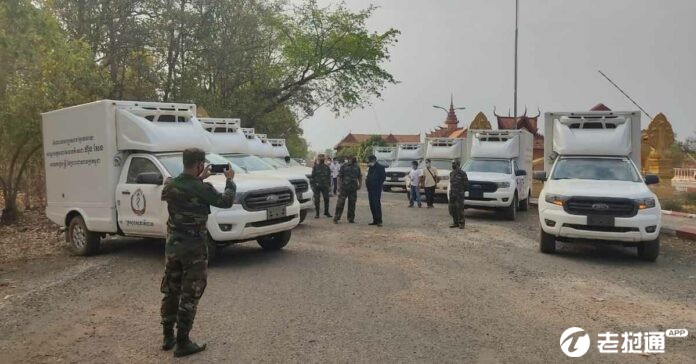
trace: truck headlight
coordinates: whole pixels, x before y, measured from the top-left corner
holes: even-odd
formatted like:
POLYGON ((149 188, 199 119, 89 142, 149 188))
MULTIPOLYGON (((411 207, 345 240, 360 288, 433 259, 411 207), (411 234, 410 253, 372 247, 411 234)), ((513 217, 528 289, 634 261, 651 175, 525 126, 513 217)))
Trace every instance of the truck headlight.
POLYGON ((500 188, 509 188, 510 186, 510 182, 496 182, 497 187, 500 188))
POLYGON ((643 199, 639 199, 635 200, 639 210, 645 209, 652 208, 656 206, 656 202, 654 198, 645 198, 643 199))
POLYGON ((546 194, 545 197, 545 202, 553 204, 559 206, 563 206, 563 205, 568 199, 568 197, 566 196, 550 194, 546 194))

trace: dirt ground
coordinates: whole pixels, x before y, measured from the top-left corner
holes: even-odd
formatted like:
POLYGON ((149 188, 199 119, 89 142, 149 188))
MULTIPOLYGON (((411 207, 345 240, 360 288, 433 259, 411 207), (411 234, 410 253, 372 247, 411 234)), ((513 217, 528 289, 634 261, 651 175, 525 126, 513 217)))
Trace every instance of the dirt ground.
MULTIPOLYGON (((253 242, 225 248, 209 272, 209 284, 200 304, 192 338, 209 343, 206 352, 175 362, 481 362, 570 362, 559 349, 559 336, 566 329, 575 325, 589 332, 593 346, 581 362, 695 363, 696 347, 696 243, 663 236, 661 255, 656 264, 639 261, 632 248, 562 244, 556 256, 538 253, 538 218, 535 210, 520 214, 516 222, 503 221, 490 212, 469 210, 466 230, 449 229, 446 205, 438 204, 435 209, 407 209, 404 195, 393 193, 384 195, 385 227, 367 227, 370 217, 365 194, 359 195, 357 224, 332 224, 329 219, 309 219, 294 231, 292 241, 282 252, 264 252, 253 242), (691 331, 688 338, 667 338, 665 354, 599 354, 596 347, 597 333, 663 330, 682 327, 691 331)), ((85 258, 71 256, 62 248, 53 248, 41 258, 6 261, 0 266, 0 362, 171 363, 171 352, 160 352, 159 287, 163 266, 163 242, 131 239, 111 239, 105 242, 101 255, 85 258)))

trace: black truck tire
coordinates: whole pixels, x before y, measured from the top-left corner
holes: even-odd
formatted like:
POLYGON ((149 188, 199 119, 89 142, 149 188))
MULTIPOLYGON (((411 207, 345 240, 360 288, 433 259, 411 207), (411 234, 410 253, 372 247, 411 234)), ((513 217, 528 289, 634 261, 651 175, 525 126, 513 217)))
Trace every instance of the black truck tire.
POLYGON ((66 240, 70 245, 70 247, 74 254, 82 256, 87 256, 95 254, 99 251, 101 240, 100 234, 88 230, 83 218, 79 214, 75 214, 70 220, 66 230, 66 240))
POLYGON ((638 256, 641 260, 653 262, 657 259, 659 255, 660 243, 659 236, 656 240, 641 242, 637 247, 638 256))
POLYGON ((290 240, 291 236, 291 230, 281 232, 264 236, 257 239, 257 243, 265 250, 279 250, 286 246, 290 240))
POLYGON ((516 192, 509 206, 504 208, 503 210, 505 219, 512 221, 514 221, 516 218, 518 206, 518 200, 516 192))
POLYGON ((555 253, 556 245, 556 240, 555 236, 547 233, 542 229, 540 229, 540 243, 539 247, 541 252, 547 254, 551 254, 555 253))

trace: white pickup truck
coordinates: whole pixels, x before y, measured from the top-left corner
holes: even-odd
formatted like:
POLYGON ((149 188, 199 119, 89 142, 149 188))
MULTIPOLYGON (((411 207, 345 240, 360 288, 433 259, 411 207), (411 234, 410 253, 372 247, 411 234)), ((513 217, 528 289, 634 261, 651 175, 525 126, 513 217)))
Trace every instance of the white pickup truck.
POLYGON ((402 143, 397 145, 396 159, 390 164, 389 168, 385 168, 386 176, 384 187, 385 191, 389 191, 393 188, 399 188, 405 191, 406 189, 406 178, 409 172, 412 168, 412 162, 414 161, 421 162, 425 154, 425 145, 421 143, 402 143))
POLYGON ((527 211, 530 204, 533 161, 533 135, 525 129, 518 130, 469 130, 467 142, 467 154, 471 157, 462 167, 467 174, 469 181, 469 189, 466 193, 466 206, 481 209, 492 209, 501 211, 507 220, 515 220, 518 210, 527 211))
MULTIPOLYGON (((310 189, 309 179, 301 172, 291 169, 278 167, 274 161, 265 161, 260 157, 253 154, 249 145, 249 139, 256 134, 242 132, 240 119, 224 118, 199 118, 200 123, 207 132, 214 151, 245 171, 255 176, 274 177, 286 178, 294 187, 296 197, 301 205, 300 224, 304 221, 309 211, 314 209, 313 200, 313 193, 310 189)), ((275 147, 268 149, 261 140, 262 144, 256 144, 260 152, 265 153, 278 150, 275 147)), ((281 139, 267 139, 267 145, 280 144, 285 145, 285 141, 281 139)))
MULTIPOLYGON (((435 195, 448 196, 449 181, 449 177, 451 170, 452 162, 457 159, 461 164, 466 160, 466 150, 465 146, 466 138, 426 138, 426 151, 425 158, 430 160, 432 165, 437 169, 437 173, 440 180, 436 186, 435 195)), ((421 165, 424 174, 428 172, 425 169, 425 165, 421 165)))
POLYGON ((396 160, 397 148, 392 146, 377 146, 373 148, 373 153, 376 158, 378 163, 382 164, 386 168, 390 167, 391 163, 396 160))
MULTIPOLYGON (((187 148, 197 147, 210 152, 211 145, 203 129, 197 121, 195 105, 166 103, 103 100, 49 112, 42 114, 43 148, 45 159, 47 197, 46 215, 55 223, 66 228, 66 239, 76 254, 87 255, 95 253, 100 249, 101 238, 109 234, 137 237, 166 238, 168 213, 165 202, 161 201, 161 191, 166 180, 181 173, 183 166, 181 151, 187 148)), ((299 223, 300 205, 294 195, 293 187, 286 179, 254 177, 236 168, 237 192, 233 206, 228 209, 212 208, 207 225, 209 236, 209 258, 214 257, 217 248, 229 244, 255 240, 265 249, 281 249, 289 242, 292 229, 299 223)), ((222 192, 225 185, 224 177, 215 175, 206 179, 222 192)), ((209 153, 206 158, 210 164, 228 163, 223 157, 209 153)))
POLYGON ((544 161, 545 171, 535 173, 534 178, 544 181, 544 186, 539 196, 540 250, 545 253, 554 253, 557 241, 592 240, 637 247, 638 256, 643 260, 655 261, 659 254, 659 236, 661 225, 661 209, 657 196, 646 186, 660 181, 656 175, 641 176, 640 161, 640 112, 595 111, 591 112, 549 112, 545 114, 545 136, 544 161))

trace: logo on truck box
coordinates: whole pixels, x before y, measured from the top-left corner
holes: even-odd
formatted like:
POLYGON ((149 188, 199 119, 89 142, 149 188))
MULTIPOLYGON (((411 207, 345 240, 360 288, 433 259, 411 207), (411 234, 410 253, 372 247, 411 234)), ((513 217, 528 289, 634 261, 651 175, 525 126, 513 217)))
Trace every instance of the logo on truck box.
POLYGON ((136 215, 140 216, 144 214, 146 210, 146 201, 145 196, 141 189, 137 189, 131 197, 131 206, 132 210, 136 215))

